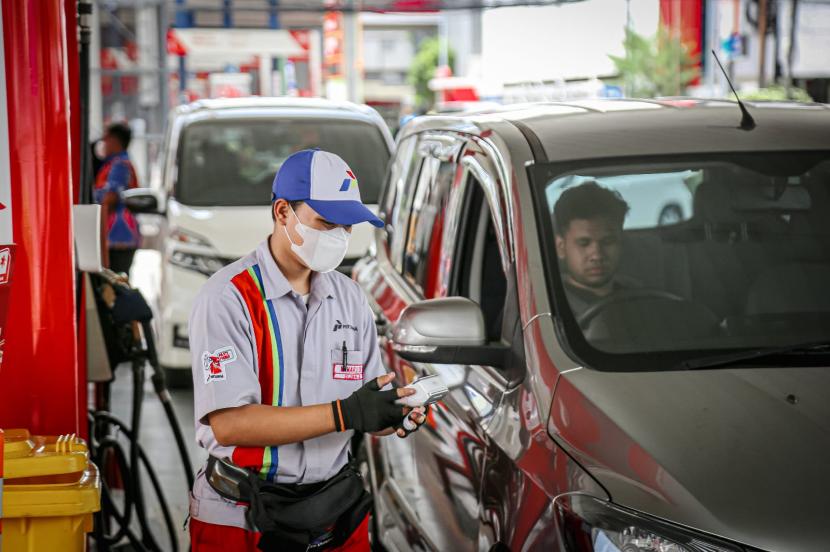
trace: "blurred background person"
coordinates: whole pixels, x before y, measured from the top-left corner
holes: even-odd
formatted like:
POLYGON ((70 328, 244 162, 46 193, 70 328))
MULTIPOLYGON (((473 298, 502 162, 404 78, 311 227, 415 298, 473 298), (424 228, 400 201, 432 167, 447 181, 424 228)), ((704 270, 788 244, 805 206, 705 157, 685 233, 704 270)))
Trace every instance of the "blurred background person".
POLYGON ((104 158, 95 180, 94 201, 103 207, 103 218, 105 222, 106 240, 110 268, 116 272, 129 274, 135 253, 140 245, 140 233, 136 219, 123 202, 121 192, 138 186, 137 176, 127 151, 132 135, 130 127, 123 123, 114 123, 108 127, 102 139, 104 158))

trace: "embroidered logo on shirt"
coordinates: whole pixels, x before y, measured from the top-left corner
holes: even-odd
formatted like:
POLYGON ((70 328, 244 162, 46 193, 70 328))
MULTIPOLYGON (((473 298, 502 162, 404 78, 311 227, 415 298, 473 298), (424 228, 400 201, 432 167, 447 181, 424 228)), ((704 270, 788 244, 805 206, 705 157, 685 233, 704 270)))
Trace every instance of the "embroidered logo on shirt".
POLYGON ((209 383, 213 381, 227 380, 226 365, 235 361, 237 357, 234 347, 229 346, 218 349, 212 353, 205 351, 202 356, 203 365, 205 376, 205 384, 209 383))
POLYGON ((363 380, 364 364, 347 364, 345 368, 344 368, 342 363, 335 363, 333 366, 333 379, 338 380, 363 380))
POLYGON ((341 320, 336 320, 336 324, 334 325, 333 332, 335 332, 342 329, 348 329, 352 330, 356 332, 359 331, 357 327, 349 324, 345 324, 340 321, 341 320))

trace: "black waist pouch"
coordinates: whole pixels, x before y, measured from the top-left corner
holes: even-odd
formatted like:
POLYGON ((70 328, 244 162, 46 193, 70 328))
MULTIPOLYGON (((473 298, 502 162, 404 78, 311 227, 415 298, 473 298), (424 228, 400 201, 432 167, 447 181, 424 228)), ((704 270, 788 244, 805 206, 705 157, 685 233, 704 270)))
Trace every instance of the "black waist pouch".
POLYGON ((276 484, 261 480, 257 475, 249 471, 244 487, 250 496, 247 518, 248 524, 263 534, 259 542, 259 549, 267 552, 276 551, 319 551, 338 546, 345 542, 361 523, 372 507, 372 496, 364 490, 362 476, 348 463, 338 474, 326 481, 313 484, 276 484))

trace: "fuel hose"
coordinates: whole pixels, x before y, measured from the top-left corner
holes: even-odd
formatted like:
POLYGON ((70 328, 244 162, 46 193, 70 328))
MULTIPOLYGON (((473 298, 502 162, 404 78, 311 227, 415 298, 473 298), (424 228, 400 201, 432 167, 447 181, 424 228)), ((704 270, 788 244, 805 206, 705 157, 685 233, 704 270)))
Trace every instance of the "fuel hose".
POLYGON ((113 322, 120 324, 133 324, 134 343, 129 353, 132 377, 132 409, 129 425, 109 412, 109 392, 105 392, 104 408, 97 410, 91 409, 88 417, 90 424, 90 453, 95 463, 102 467, 102 510, 97 515, 94 534, 98 550, 109 550, 126 540, 137 551, 162 552, 163 548, 156 538, 148 516, 142 475, 146 474, 153 492, 154 502, 159 505, 170 544, 170 550, 178 552, 178 532, 157 474, 140 442, 146 368, 152 369, 150 378, 173 434, 189 489, 193 486, 194 475, 183 436, 157 355, 151 322, 152 312, 141 294, 109 270, 100 275, 116 290, 116 300, 112 307, 113 322), (123 486, 123 500, 116 500, 111 484, 123 486), (124 440, 128 443, 125 451, 124 440))

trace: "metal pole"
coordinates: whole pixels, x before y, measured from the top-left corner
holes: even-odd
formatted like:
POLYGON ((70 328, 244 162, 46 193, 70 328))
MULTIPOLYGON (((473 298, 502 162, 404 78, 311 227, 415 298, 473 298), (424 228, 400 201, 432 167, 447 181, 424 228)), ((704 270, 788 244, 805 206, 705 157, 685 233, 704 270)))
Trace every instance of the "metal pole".
MULTIPOLYGON (((168 78, 166 38, 168 26, 166 6, 161 2, 158 7, 158 38, 160 46, 158 52, 159 76, 159 84, 160 98, 158 106, 159 114, 158 121, 162 134, 166 131, 169 106, 169 95, 168 78)), ((161 151, 161 145, 158 153, 161 151)))
POLYGON ((787 57, 787 97, 791 99, 792 93, 791 89, 794 85, 793 70, 795 47, 797 36, 798 6, 798 0, 791 0, 790 26, 789 41, 787 57))
POLYGON ((440 14, 439 25, 439 56, 438 65, 442 67, 445 66, 449 67, 449 44, 448 21, 447 22, 448 14, 444 12, 440 14))
POLYGON ((766 84, 765 68, 766 60, 766 45, 767 23, 767 0, 759 0, 758 29, 760 42, 759 53, 759 76, 758 80, 759 84, 759 88, 764 88, 766 84))
POLYGON ((79 80, 80 120, 80 137, 79 150, 81 154, 80 163, 80 180, 79 203, 84 204, 92 203, 92 177, 90 143, 90 131, 89 127, 90 117, 90 72, 91 16, 93 9, 92 0, 79 0, 77 6, 79 33, 79 80))
MULTIPOLYGON (((193 17, 191 12, 185 8, 185 0, 176 0, 176 5, 175 26, 178 28, 187 28, 193 26, 193 17)), ((186 90, 187 73, 186 56, 179 56, 179 88, 181 94, 186 90)))
POLYGON ((269 0, 269 28, 274 29, 280 29, 280 22, 278 6, 278 0, 269 0))
POLYGON ((358 15, 351 10, 342 14, 344 32, 343 34, 345 59, 344 64, 344 69, 346 76, 346 83, 347 97, 348 101, 358 102, 357 91, 358 87, 357 78, 357 21, 358 15))
POLYGON ((233 19, 232 0, 223 0, 223 26, 226 28, 233 28, 233 19))

